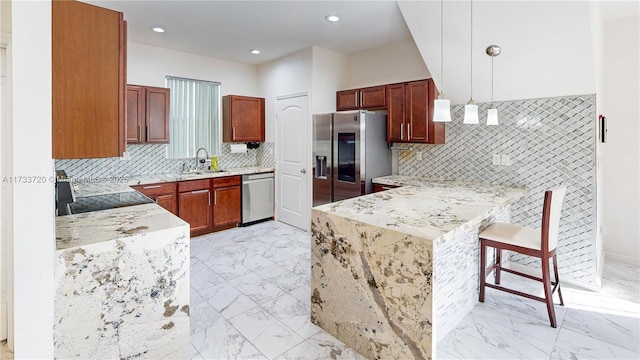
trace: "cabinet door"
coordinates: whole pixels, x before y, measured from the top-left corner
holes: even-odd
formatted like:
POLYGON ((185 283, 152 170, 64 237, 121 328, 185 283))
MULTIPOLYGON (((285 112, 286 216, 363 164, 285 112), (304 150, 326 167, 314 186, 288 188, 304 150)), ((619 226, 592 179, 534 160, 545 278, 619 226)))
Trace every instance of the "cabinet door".
POLYGON ((147 143, 169 143, 169 88, 146 87, 146 126, 145 130, 147 143))
POLYGON ((428 94, 428 82, 425 80, 407 83, 405 87, 405 123, 407 124, 406 137, 407 141, 413 143, 428 143, 428 123, 430 120, 428 117, 429 113, 428 94))
POLYGON ((159 195, 154 198, 155 202, 160 206, 164 208, 169 211, 175 215, 177 215, 177 205, 176 196, 173 194, 168 194, 164 195, 159 195))
POLYGON ((203 231, 211 228, 211 196, 209 189, 204 189, 202 190, 196 190, 188 192, 179 193, 178 198, 178 207, 179 217, 190 224, 191 233, 193 234, 199 231, 203 231))
POLYGON ((393 84, 391 85, 387 85, 386 93, 387 99, 386 101, 387 105, 387 142, 401 142, 405 140, 405 136, 404 134, 406 131, 404 121, 405 116, 404 113, 404 92, 405 84, 393 84))
POLYGON ((144 102, 145 102, 144 89, 143 87, 128 84, 126 92, 127 101, 126 106, 126 137, 127 143, 140 143, 144 141, 142 136, 143 134, 144 121, 145 117, 144 113, 145 109, 144 102))
POLYGON ((338 91, 336 94, 336 107, 337 111, 354 110, 359 109, 360 104, 359 101, 359 89, 355 89, 351 90, 338 91))
POLYGON ((223 142, 263 142, 265 138, 265 107, 264 98, 249 97, 232 95, 223 96, 223 142))
POLYGON ((371 87, 360 89, 360 108, 365 109, 372 109, 370 110, 385 108, 386 104, 386 95, 385 86, 374 86, 376 87, 371 87))
POLYGON ((231 187, 214 189, 214 199, 213 222, 214 227, 229 225, 237 225, 241 220, 241 205, 240 186, 235 186, 231 187))
POLYGON ((55 159, 114 157, 121 156, 125 146, 125 130, 126 74, 125 70, 126 54, 125 24, 122 13, 76 1, 52 1, 52 104, 52 154, 55 159))

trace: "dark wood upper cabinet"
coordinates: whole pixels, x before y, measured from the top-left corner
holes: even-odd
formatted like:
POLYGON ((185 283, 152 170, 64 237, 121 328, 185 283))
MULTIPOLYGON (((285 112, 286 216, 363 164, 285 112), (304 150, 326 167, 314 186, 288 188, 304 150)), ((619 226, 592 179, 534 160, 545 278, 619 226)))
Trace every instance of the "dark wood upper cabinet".
POLYGON ((56 159, 120 157, 125 149, 125 97, 126 75, 126 26, 122 13, 76 1, 52 1, 52 155, 56 159))
POLYGON ((445 123, 433 123, 433 103, 437 95, 437 91, 431 79, 387 85, 387 142, 394 142, 440 144, 445 143, 445 123))
POLYGON ((264 142, 265 138, 265 99, 261 98, 231 95, 227 95, 222 98, 223 102, 223 142, 264 142))
POLYGON ((383 84, 382 86, 377 86, 357 89, 338 91, 336 94, 336 105, 337 111, 343 111, 365 109, 373 110, 385 108, 386 104, 386 88, 383 84))
POLYGON ((164 88, 133 85, 127 85, 127 143, 169 143, 169 88, 164 88))

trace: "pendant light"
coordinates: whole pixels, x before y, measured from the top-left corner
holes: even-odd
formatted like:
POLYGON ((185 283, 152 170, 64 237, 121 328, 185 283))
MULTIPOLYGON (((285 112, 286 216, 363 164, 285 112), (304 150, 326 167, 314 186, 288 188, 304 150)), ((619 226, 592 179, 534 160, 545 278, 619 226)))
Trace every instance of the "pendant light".
POLYGON ((443 6, 444 0, 441 0, 440 8, 441 16, 441 72, 441 91, 439 96, 434 102, 434 113, 433 122, 451 122, 450 104, 450 100, 445 98, 444 91, 444 56, 443 33, 443 6))
POLYGON ((491 57, 491 104, 488 110, 487 115, 487 125, 499 125, 498 118, 498 112, 496 107, 494 103, 494 68, 493 64, 494 60, 494 57, 498 56, 501 52, 500 46, 496 45, 490 45, 486 50, 486 54, 491 57))
POLYGON ((469 102, 465 105, 464 124, 479 124, 478 107, 475 103, 472 96, 473 90, 473 0, 471 0, 470 3, 470 31, 470 39, 471 47, 470 45, 471 57, 470 65, 471 63, 470 94, 470 98, 469 102))

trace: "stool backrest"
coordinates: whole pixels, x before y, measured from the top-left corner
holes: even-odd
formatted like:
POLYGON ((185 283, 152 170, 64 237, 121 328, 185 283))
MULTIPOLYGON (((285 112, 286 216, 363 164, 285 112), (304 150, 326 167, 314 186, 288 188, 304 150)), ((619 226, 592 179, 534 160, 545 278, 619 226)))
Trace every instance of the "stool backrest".
POLYGON ((567 190, 565 186, 562 186, 545 191, 543 210, 542 227, 542 244, 541 249, 546 252, 553 250, 557 247, 560 220, 562 204, 567 190))

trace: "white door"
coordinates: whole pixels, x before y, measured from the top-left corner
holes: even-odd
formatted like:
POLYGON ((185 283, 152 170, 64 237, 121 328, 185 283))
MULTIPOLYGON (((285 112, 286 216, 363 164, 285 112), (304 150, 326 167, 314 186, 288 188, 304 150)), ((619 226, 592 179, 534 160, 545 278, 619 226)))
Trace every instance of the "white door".
POLYGON ((280 221, 307 231, 310 229, 310 212, 311 206, 310 179, 311 174, 309 170, 311 139, 311 123, 308 106, 308 94, 277 98, 276 129, 276 172, 277 176, 276 207, 276 218, 280 221))

